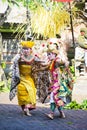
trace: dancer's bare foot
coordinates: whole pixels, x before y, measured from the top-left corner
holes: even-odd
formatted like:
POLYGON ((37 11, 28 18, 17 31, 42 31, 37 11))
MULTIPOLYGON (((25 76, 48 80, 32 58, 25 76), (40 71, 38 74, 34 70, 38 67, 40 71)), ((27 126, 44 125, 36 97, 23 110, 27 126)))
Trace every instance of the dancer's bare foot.
POLYGON ((51 119, 53 120, 54 119, 54 115, 51 113, 47 114, 46 112, 46 116, 51 119))
POLYGON ((30 113, 28 108, 25 108, 23 112, 24 112, 24 115, 28 116, 32 116, 30 113))
POLYGON ((61 111, 59 117, 61 118, 65 118, 65 115, 63 111, 61 111))

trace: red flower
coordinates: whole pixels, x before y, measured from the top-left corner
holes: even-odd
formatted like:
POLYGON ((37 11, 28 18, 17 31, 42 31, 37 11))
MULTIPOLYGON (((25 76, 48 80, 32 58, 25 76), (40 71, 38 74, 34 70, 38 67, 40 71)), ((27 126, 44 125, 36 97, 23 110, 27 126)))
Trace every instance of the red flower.
POLYGON ((42 44, 42 48, 43 47, 46 45, 42 44))
POLYGON ((52 44, 52 42, 49 43, 52 44))

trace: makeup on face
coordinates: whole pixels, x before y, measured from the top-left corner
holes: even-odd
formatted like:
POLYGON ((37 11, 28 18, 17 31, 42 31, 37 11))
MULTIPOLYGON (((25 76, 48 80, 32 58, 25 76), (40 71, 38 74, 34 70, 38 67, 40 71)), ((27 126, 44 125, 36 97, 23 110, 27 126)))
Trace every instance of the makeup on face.
POLYGON ((28 54, 33 50, 30 48, 23 48, 22 51, 23 49, 23 53, 27 55, 28 54))
POLYGON ((56 54, 52 52, 48 54, 48 58, 51 60, 55 59, 56 55, 56 54))

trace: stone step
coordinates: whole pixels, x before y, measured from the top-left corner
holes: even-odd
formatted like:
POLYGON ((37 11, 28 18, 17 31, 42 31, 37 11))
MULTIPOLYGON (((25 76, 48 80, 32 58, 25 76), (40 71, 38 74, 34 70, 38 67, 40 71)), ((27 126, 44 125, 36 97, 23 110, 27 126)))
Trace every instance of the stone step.
POLYGON ((77 103, 81 103, 84 101, 82 100, 87 100, 87 76, 81 76, 79 77, 78 77, 75 84, 74 85, 73 91, 72 94, 72 99, 74 102, 74 99, 77 103))

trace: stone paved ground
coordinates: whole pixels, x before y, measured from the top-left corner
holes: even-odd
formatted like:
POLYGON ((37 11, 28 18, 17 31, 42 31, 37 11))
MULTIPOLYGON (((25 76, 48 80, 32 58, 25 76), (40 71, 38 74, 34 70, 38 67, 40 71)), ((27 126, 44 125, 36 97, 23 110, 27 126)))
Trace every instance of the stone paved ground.
POLYGON ((17 105, 17 101, 16 97, 11 103, 8 98, 8 93, 0 93, 0 130, 87 130, 87 111, 79 110, 65 110, 66 118, 64 119, 59 118, 58 115, 59 114, 57 110, 56 109, 55 116, 54 120, 52 120, 48 119, 44 113, 48 113, 49 111, 49 105, 44 104, 44 105, 40 103, 37 103, 37 109, 32 111, 31 110, 32 117, 28 117, 23 115, 21 110, 19 106, 17 105))

